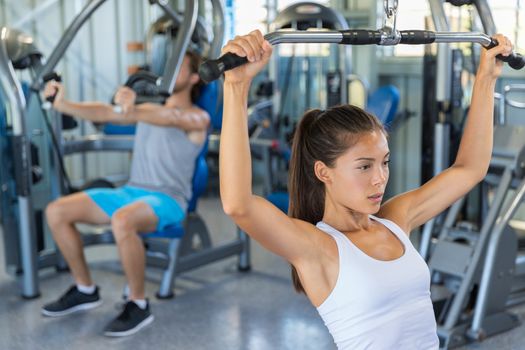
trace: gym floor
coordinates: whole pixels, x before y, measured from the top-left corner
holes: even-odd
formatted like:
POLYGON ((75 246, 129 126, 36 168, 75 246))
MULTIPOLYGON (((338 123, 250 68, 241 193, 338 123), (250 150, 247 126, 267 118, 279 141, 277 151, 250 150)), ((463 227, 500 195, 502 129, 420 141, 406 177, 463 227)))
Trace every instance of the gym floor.
MULTIPOLYGON (((19 294, 19 283, 5 273, 4 256, 0 257, 0 349, 18 350, 37 349, 175 349, 247 349, 251 350, 268 349, 336 349, 332 339, 316 311, 304 296, 297 295, 292 289, 287 262, 264 250, 256 243, 252 242, 252 271, 248 273, 237 272, 236 259, 232 258, 185 273, 176 279, 176 298, 169 300, 159 300, 154 296, 158 286, 154 279, 159 276, 156 270, 147 270, 149 278, 146 287, 155 319, 153 324, 135 335, 118 339, 107 338, 102 335, 102 329, 117 313, 125 280, 121 270, 115 246, 101 246, 88 248, 86 252, 95 282, 100 286, 104 304, 97 309, 61 318, 47 318, 40 315, 41 305, 57 297, 69 287, 72 281, 68 273, 58 273, 52 268, 40 272, 41 297, 33 300, 22 300, 19 294)), ((221 212, 219 200, 215 198, 202 198, 198 207, 209 228, 213 228, 211 235, 215 243, 228 240, 235 236, 235 228, 231 221, 221 212)), ((491 338, 479 344, 472 344, 460 349, 524 349, 525 324, 511 331, 491 338)), ((514 310, 525 320, 525 305, 514 310)), ((0 256, 5 250, 0 246, 0 256)))

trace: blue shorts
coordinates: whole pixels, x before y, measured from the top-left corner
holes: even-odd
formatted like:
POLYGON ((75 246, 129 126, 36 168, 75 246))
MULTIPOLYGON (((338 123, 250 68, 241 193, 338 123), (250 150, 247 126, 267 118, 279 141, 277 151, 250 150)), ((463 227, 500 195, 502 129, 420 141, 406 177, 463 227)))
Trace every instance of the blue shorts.
POLYGON ((126 185, 119 188, 97 188, 84 191, 110 218, 119 209, 134 202, 141 201, 147 203, 153 210, 158 219, 157 231, 161 231, 167 226, 175 224, 182 221, 185 215, 179 204, 170 196, 161 192, 153 191, 126 185))

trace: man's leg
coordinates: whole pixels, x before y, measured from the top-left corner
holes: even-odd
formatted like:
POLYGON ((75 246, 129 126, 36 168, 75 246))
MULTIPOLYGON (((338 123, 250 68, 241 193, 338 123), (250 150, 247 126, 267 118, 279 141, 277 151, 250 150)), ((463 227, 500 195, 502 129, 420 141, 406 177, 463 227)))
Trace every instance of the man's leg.
POLYGON ((93 284, 84 255, 82 239, 80 234, 74 224, 78 222, 92 224, 106 224, 110 223, 110 218, 87 194, 80 192, 57 199, 49 204, 46 209, 46 218, 54 239, 66 261, 77 284, 88 286, 93 284))
POLYGON ((138 201, 123 207, 114 213, 111 219, 112 230, 117 244, 122 264, 129 286, 130 291, 129 300, 142 300, 145 296, 144 286, 145 264, 145 251, 143 243, 138 233, 151 232, 156 230, 158 219, 152 208, 144 202, 138 201))
POLYGON ((64 316, 80 310, 86 310, 99 306, 101 302, 97 287, 93 285, 85 259, 83 249, 83 243, 80 234, 74 226, 76 222, 95 224, 103 224, 111 222, 109 216, 85 193, 76 193, 59 199, 49 204, 46 209, 46 218, 54 239, 68 264, 76 284, 56 300, 43 306, 41 311, 43 315, 53 317, 64 316))
POLYGON ((150 311, 149 304, 145 299, 144 283, 145 265, 145 251, 143 243, 138 234, 140 232, 150 232, 155 230, 157 225, 158 220, 152 208, 144 202, 138 201, 121 208, 114 213, 111 219, 112 229, 118 248, 122 264, 128 283, 130 291, 129 300, 125 305, 121 313, 105 327, 104 333, 106 336, 119 337, 133 334, 153 322, 154 318, 150 311))

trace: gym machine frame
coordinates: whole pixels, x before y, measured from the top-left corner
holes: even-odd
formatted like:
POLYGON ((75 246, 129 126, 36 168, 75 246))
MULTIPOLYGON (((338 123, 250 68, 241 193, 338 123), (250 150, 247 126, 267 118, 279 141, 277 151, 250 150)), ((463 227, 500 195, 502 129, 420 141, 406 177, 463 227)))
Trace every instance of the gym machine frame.
MULTIPOLYGON (((2 28, 0 34, 0 82, 9 102, 9 109, 13 122, 13 137, 16 156, 15 167, 15 174, 17 193, 22 279, 22 297, 29 299, 39 297, 37 269, 41 268, 56 265, 59 257, 54 253, 41 256, 37 253, 35 244, 36 234, 34 219, 34 212, 31 201, 31 166, 30 137, 26 125, 26 101, 7 52, 6 41, 10 31, 6 28, 2 28)), ((81 11, 66 30, 44 66, 37 72, 36 77, 31 87, 33 91, 38 92, 44 87, 44 77, 52 72, 82 26, 90 17, 106 0, 91 0, 81 11)), ((167 69, 161 81, 161 87, 168 89, 174 86, 177 74, 182 62, 182 57, 177 57, 179 50, 186 48, 190 38, 191 32, 178 31, 177 43, 173 48, 171 53, 176 58, 167 69)), ((191 0, 186 0, 186 11, 183 25, 194 27, 197 15, 197 5, 191 0)), ((173 11, 163 1, 149 0, 150 4, 156 4, 164 10, 169 16, 173 17, 173 11)), ((119 145, 119 147, 131 146, 130 140, 121 140, 124 144, 119 145)), ((59 187, 63 185, 63 178, 58 174, 59 187)), ((55 125, 55 129, 59 129, 62 125, 55 125)))
MULTIPOLYGON (((452 53, 449 46, 445 43, 437 46, 436 61, 436 77, 435 81, 436 101, 438 104, 438 114, 446 115, 451 102, 452 81, 448 72, 452 67, 452 53)), ((434 142, 433 149, 433 176, 437 175, 449 166, 450 162, 449 156, 451 132, 450 127, 444 120, 438 119, 434 126, 433 135, 434 142)), ((478 13, 485 33, 492 34, 496 34, 496 27, 490 9, 486 0, 466 0, 455 6, 460 6, 470 4, 474 5, 478 13)), ((430 244, 435 227, 442 223, 445 213, 442 214, 430 220, 423 226, 421 236, 421 242, 418 250, 422 257, 426 260, 428 259, 430 244)), ((450 30, 450 26, 447 20, 443 4, 444 0, 429 0, 432 17, 436 30, 441 32, 450 30)))
MULTIPOLYGON (((156 297, 165 299, 174 297, 173 288, 175 275, 228 257, 238 255, 239 259, 238 267, 239 271, 250 271, 249 237, 243 232, 237 231, 237 238, 223 243, 217 246, 213 246, 206 224, 197 213, 189 213, 183 224, 185 233, 182 238, 154 238, 144 237, 144 242, 147 247, 146 254, 146 265, 165 269, 156 297), (193 237, 198 237, 200 246, 197 250, 193 246, 193 237), (175 260, 175 264, 170 264, 171 260, 175 260)), ((132 151, 133 136, 113 135, 109 136, 97 134, 95 135, 88 135, 83 138, 66 142, 63 151, 64 155, 80 152, 95 151, 132 151)), ((175 23, 181 23, 172 52, 172 56, 167 59, 166 71, 170 74, 174 74, 170 84, 175 82, 178 70, 183 57, 180 53, 185 51, 198 20, 198 2, 190 0, 186 4, 186 9, 190 4, 195 7, 190 14, 196 18, 189 20, 189 16, 186 12, 183 16, 171 11, 170 16, 175 23), (182 33, 185 44, 181 47, 177 48, 182 33), (170 73, 173 66, 177 67, 176 73, 170 73), (173 64, 176 59, 177 65, 173 64)), ((211 0, 214 20, 213 26, 214 34, 210 47, 210 54, 219 55, 224 36, 224 23, 220 20, 225 14, 220 0, 211 0)), ((82 234, 85 246, 103 244, 114 243, 113 232, 107 230, 101 233, 82 234)), ((163 83, 167 80, 163 78, 158 84, 160 92, 170 95, 166 92, 173 90, 173 86, 163 83)))
MULTIPOLYGON (((59 252, 47 252, 37 253, 35 241, 36 237, 36 230, 31 199, 31 165, 30 138, 25 121, 27 116, 26 103, 21 87, 17 79, 8 53, 6 41, 9 35, 9 29, 2 28, 0 34, 0 82, 8 103, 7 113, 13 119, 13 138, 15 150, 15 172, 18 215, 22 281, 21 292, 23 298, 35 298, 39 296, 37 271, 41 268, 60 265, 59 252)), ((164 74, 157 82, 161 91, 169 91, 173 89, 183 56, 178 54, 185 51, 197 20, 198 2, 191 0, 185 0, 185 11, 182 17, 167 6, 165 1, 149 0, 150 4, 156 4, 173 20, 182 19, 181 29, 177 33, 164 74)), ((80 12, 66 30, 44 66, 38 67, 31 89, 37 93, 44 86, 44 77, 52 72, 82 26, 90 17, 106 0, 91 0, 80 12)), ((182 257, 175 269, 180 272, 242 252, 238 266, 249 269, 248 238, 239 236, 239 239, 229 244, 182 257)), ((59 146, 61 154, 89 151, 108 150, 131 151, 134 137, 121 136, 111 137, 96 135, 88 135, 82 139, 69 142, 62 142, 59 146)), ((221 0, 212 0, 215 33, 210 52, 215 55, 219 53, 224 35, 224 23, 216 19, 224 15, 221 0)), ((166 267, 165 258, 154 252, 147 261, 158 267, 166 267)), ((161 283, 159 294, 164 297, 170 297, 172 283, 161 283)), ((103 234, 96 240, 91 235, 85 239, 87 244, 95 242, 103 243, 107 241, 103 234)), ((64 183, 62 172, 57 172, 54 180, 61 189, 64 183)), ((55 133, 61 134, 60 118, 55 118, 57 122, 53 126, 55 133)), ((163 243, 152 238, 148 245, 155 245, 160 250, 163 243)), ((56 159, 62 155, 55 154, 55 164, 59 164, 56 159)), ((185 241, 182 246, 188 245, 185 241)))

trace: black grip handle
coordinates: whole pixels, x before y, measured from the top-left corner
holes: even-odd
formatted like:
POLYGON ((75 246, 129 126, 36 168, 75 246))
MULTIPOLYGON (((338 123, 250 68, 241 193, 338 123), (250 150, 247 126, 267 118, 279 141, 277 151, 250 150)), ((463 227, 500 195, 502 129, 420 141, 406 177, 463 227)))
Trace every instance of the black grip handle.
POLYGON ((343 37, 340 44, 349 45, 364 45, 379 44, 381 40, 381 34, 379 31, 365 30, 360 30, 352 29, 350 30, 344 30, 340 31, 343 37))
POLYGON ((241 57, 235 54, 231 53, 227 53, 215 60, 208 60, 201 64, 199 68, 199 76, 204 82, 208 83, 217 79, 222 75, 225 71, 233 69, 242 65, 248 62, 248 59, 245 57, 241 57))
MULTIPOLYGON (((525 65, 525 59, 522 55, 518 53, 513 52, 508 56, 497 55, 496 58, 502 61, 507 63, 510 67, 516 70, 522 69, 525 65)), ((498 41, 492 37, 491 42, 488 46, 485 47, 486 49, 490 49, 498 45, 498 41)))
POLYGON ((56 92, 55 95, 50 96, 46 97, 46 101, 52 104, 50 105, 53 105, 56 95, 56 92))
POLYGON ((401 36, 400 43, 403 44, 415 45, 420 44, 430 44, 435 42, 435 32, 423 30, 406 30, 404 31, 400 31, 401 36))
MULTIPOLYGON (((52 72, 47 74, 42 77, 43 82, 46 83, 53 80, 59 82, 63 81, 62 80, 62 76, 55 72, 52 72)), ((51 102, 49 103, 53 104, 55 98, 56 92, 55 95, 46 97, 46 101, 51 102)))

